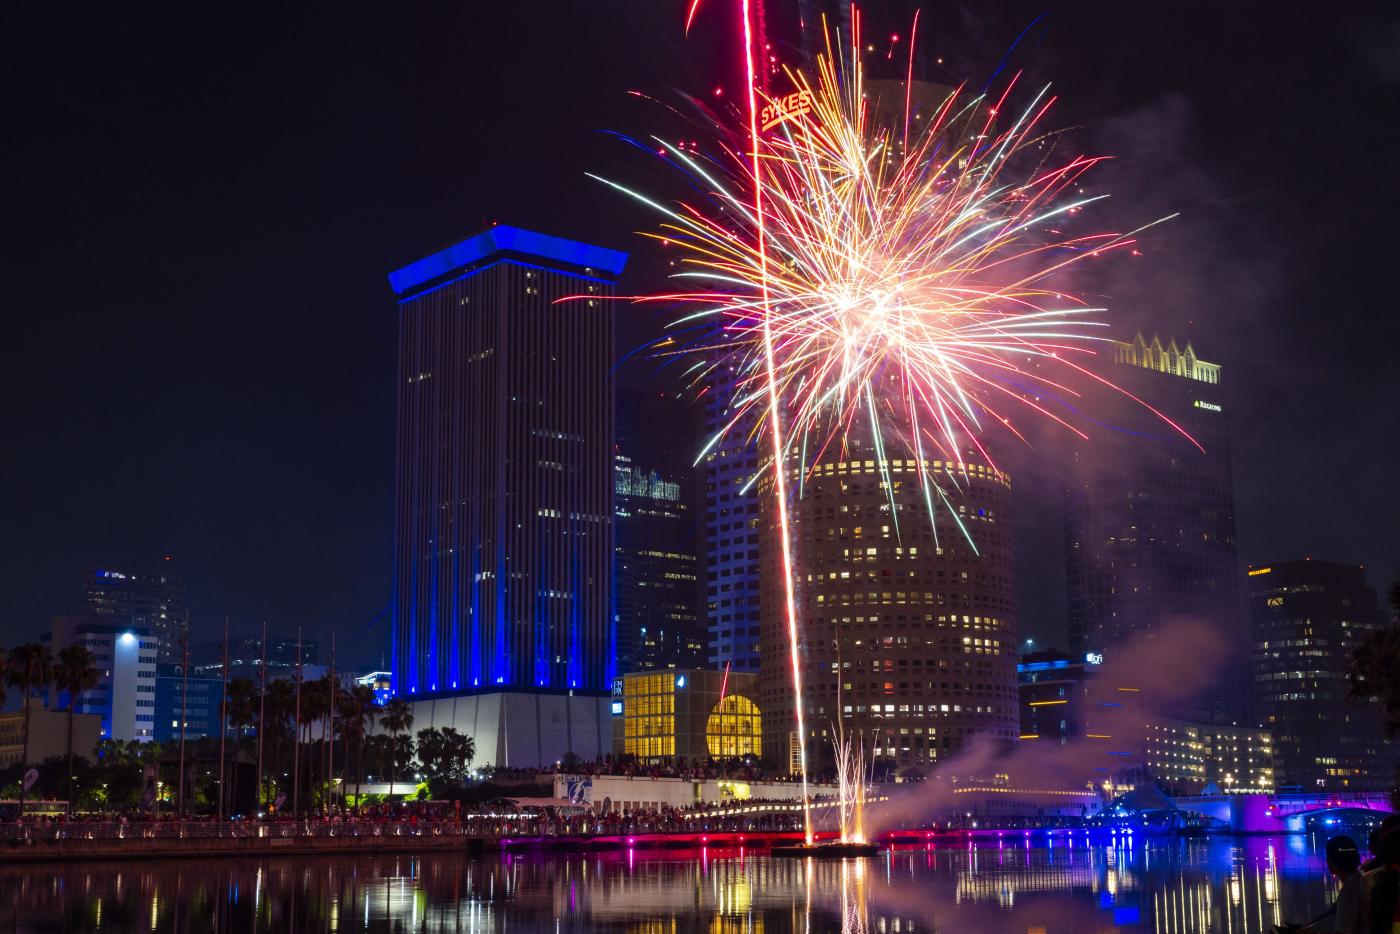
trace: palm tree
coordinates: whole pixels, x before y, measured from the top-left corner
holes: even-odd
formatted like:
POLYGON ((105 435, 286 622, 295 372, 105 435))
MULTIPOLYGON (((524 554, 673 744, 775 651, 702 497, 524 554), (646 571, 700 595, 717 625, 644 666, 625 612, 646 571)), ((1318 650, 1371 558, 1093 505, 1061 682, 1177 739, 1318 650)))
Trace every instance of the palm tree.
MULTIPOLYGON (((274 790, 278 785, 277 778, 281 764, 286 760, 282 749, 289 734, 294 732, 289 727, 295 711, 295 687, 291 681, 279 678, 268 683, 265 700, 265 722, 259 722, 259 731, 265 733, 265 742, 270 744, 274 790)), ((263 789, 259 789, 260 802, 263 789)), ((271 799, 277 798, 274 792, 271 799)))
POLYGON ((394 787, 400 750, 398 736, 410 730, 414 721, 412 706, 402 698, 393 698, 385 706, 379 716, 379 724, 390 733, 393 738, 390 757, 390 796, 394 795, 394 787))
MULTIPOLYGON (((238 754, 245 738, 245 732, 255 723, 258 706, 258 696, 255 682, 247 678, 236 678, 228 681, 224 713, 226 721, 224 729, 232 728, 234 732, 234 781, 230 783, 230 793, 226 799, 230 807, 235 806, 234 798, 238 783, 235 777, 239 774, 238 763, 238 754)), ((220 775, 220 789, 227 776, 220 775)))
MULTIPOLYGON (((1373 632, 1352 649, 1348 667, 1349 695, 1354 699, 1377 702, 1381 706, 1384 730, 1389 738, 1400 736, 1400 575, 1398 575, 1389 592, 1392 616, 1391 624, 1373 632)), ((1392 804, 1400 809, 1400 770, 1397 770, 1396 782, 1391 791, 1392 804)))
POLYGON ((338 701, 343 734, 347 739, 345 752, 348 766, 349 740, 354 739, 356 750, 356 798, 358 803, 361 793, 361 784, 363 776, 363 758, 367 727, 373 718, 376 707, 376 700, 373 688, 367 685, 355 685, 349 690, 338 694, 338 701))
MULTIPOLYGON (((28 643, 16 647, 9 652, 7 679, 10 685, 20 687, 23 692, 24 723, 23 728, 23 764, 27 769, 29 762, 30 740, 30 700, 33 691, 47 688, 52 682, 53 657, 48 647, 42 644, 28 643)), ((21 777, 18 812, 22 818, 24 810, 25 792, 24 781, 21 777)))
POLYGON ((100 684, 101 676, 96 664, 94 655, 86 646, 74 644, 60 650, 53 671, 53 681, 59 691, 68 693, 67 718, 67 813, 71 814, 71 805, 73 794, 73 774, 74 752, 73 743, 75 710, 83 692, 94 689, 100 684))

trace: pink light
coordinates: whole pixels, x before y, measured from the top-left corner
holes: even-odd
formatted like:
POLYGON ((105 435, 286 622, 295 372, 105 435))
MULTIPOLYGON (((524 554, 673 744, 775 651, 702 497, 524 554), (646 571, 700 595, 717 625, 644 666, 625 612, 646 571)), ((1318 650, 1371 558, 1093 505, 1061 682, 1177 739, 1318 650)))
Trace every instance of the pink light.
MULTIPOLYGON (((763 335, 770 428, 773 442, 775 489, 778 509, 787 620, 799 748, 799 761, 804 805, 809 801, 806 769, 805 736, 797 626, 789 521, 786 499, 785 452, 782 435, 771 317, 767 310, 769 293, 764 218, 759 151, 759 112, 755 96, 756 74, 754 63, 754 43, 749 0, 741 0, 745 46, 749 130, 754 189, 757 248, 760 264, 760 285, 763 304, 763 335)), ((810 809, 804 806, 804 836, 807 844, 813 841, 810 809)))

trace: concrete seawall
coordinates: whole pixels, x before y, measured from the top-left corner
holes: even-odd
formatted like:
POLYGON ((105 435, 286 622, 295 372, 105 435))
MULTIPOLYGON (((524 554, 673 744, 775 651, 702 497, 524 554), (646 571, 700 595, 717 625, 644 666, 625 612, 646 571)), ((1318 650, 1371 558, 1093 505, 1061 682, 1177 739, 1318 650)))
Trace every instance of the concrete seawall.
POLYGON ((211 838, 159 839, 113 839, 45 841, 26 843, 8 842, 0 846, 0 863, 39 863, 51 861, 168 859, 174 858, 253 857, 300 855, 346 855, 370 853, 440 852, 468 852, 497 851, 500 844, 496 838, 425 834, 419 835, 211 838))

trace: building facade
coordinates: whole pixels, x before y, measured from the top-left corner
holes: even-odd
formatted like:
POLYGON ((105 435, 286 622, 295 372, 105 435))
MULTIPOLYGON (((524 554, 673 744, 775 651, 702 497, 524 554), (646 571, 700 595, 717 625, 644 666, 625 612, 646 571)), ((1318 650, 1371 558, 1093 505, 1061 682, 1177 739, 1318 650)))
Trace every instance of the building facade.
MULTIPOLYGON (((304 670, 308 666, 320 672, 318 642, 312 639, 270 635, 266 639, 266 677, 269 682, 279 679, 294 680, 299 653, 304 670)), ((231 637, 228 646, 228 680, 245 679, 257 682, 261 675, 264 650, 262 636, 231 637)), ((220 641, 200 643, 191 647, 191 674, 198 677, 222 679, 224 643, 220 641)))
MULTIPOLYGON (((101 719, 101 739, 147 742, 155 737, 155 680, 160 641, 150 630, 110 624, 110 617, 63 616, 54 619, 51 630, 41 638, 54 654, 71 645, 84 645, 93 655, 101 677, 97 687, 80 695, 75 709, 78 713, 98 715, 101 719)), ((68 700, 60 696, 58 703, 66 706, 68 700)))
POLYGON ((614 721, 613 750, 616 755, 629 755, 645 762, 661 763, 698 764, 714 759, 759 758, 762 754, 762 722, 757 702, 757 676, 753 673, 692 669, 627 673, 615 682, 610 711, 614 721))
MULTIPOLYGON (((1177 619, 1205 621, 1222 635, 1228 647, 1230 673, 1221 682, 1231 686, 1242 684, 1246 656, 1244 628, 1241 622, 1228 413, 1222 394, 1220 366, 1200 360, 1190 344, 1183 349, 1139 336, 1131 343, 1111 343, 1114 362, 1105 378, 1142 402, 1106 388, 1087 391, 1081 407, 1094 411, 1101 422, 1088 441, 1074 450, 1068 466, 1065 499, 1069 649, 1071 653, 1105 652, 1136 638, 1153 638, 1177 619)), ((1233 688, 1186 702, 1176 713, 1198 722, 1246 722, 1246 692, 1233 688)))
POLYGON ((627 257, 623 253, 500 225, 389 274, 398 300, 398 389, 392 670, 397 694, 407 696, 487 689, 608 690, 617 659, 612 600, 613 441, 612 316, 607 301, 627 257))
POLYGON ((162 663, 178 661, 181 640, 191 624, 183 579, 167 570, 105 565, 89 571, 84 580, 84 614, 102 619, 120 628, 147 631, 160 642, 159 659, 162 663))
POLYGON ((1102 655, 1075 656, 1052 649, 1022 655, 1017 666, 1018 694, 1020 713, 1020 740, 1048 740, 1062 743, 1085 734, 1088 701, 1087 680, 1102 662, 1102 655))
MULTIPOLYGON (((26 765, 38 765, 51 758, 68 754, 68 714, 66 709, 51 709, 45 706, 39 698, 33 698, 29 715, 29 755, 26 765)), ((0 714, 0 768, 11 766, 24 759, 25 712, 21 709, 0 714)), ((74 755, 94 761, 97 744, 102 737, 102 718, 95 713, 74 713, 72 738, 74 755)))
POLYGON ((1347 699, 1347 659, 1354 646, 1385 623, 1375 591, 1366 583, 1363 567, 1303 559, 1248 568, 1247 580, 1253 654, 1252 681, 1256 716, 1275 735, 1278 784, 1308 791, 1384 790, 1393 782, 1397 748, 1384 738, 1378 704, 1347 699))
POLYGON ((707 635, 698 610, 697 568, 697 525, 693 511, 695 469, 691 466, 696 450, 693 413, 688 402, 658 394, 629 391, 618 394, 618 442, 614 457, 615 485, 615 626, 617 634, 618 670, 625 672, 671 668, 699 668, 705 664, 707 635))
POLYGON ((764 458, 754 445, 753 415, 739 415, 729 406, 735 395, 737 377, 732 363, 718 365, 707 380, 702 397, 704 444, 710 444, 702 460, 704 479, 704 606, 709 633, 709 666, 718 669, 728 666, 735 671, 758 672, 760 659, 760 506, 755 479, 764 458))
POLYGON ((184 739, 189 740, 219 735, 223 686, 222 677, 201 677, 193 675, 185 680, 178 665, 158 664, 155 677, 154 740, 163 744, 181 739, 181 715, 184 714, 184 739))
MULTIPOLYGON (((799 477, 793 468, 791 519, 796 605, 802 639, 798 648, 810 771, 829 767, 836 730, 860 737, 875 758, 900 766, 926 766, 957 751, 975 735, 1014 742, 1018 728, 1009 477, 982 463, 931 461, 930 470, 955 477, 958 487, 930 521, 915 460, 882 457, 875 447, 852 435, 845 449, 799 477)), ((777 523, 765 516, 763 543, 762 638, 760 690, 767 754, 787 759, 795 740, 795 705, 777 523)), ((767 502, 770 485, 760 481, 767 502)))
POLYGON ((1211 784, 1229 793, 1274 791, 1273 744, 1270 731, 1232 725, 1216 725, 1168 718, 1153 710, 1154 698, 1145 697, 1138 686, 1115 679, 1100 653, 1079 656, 1052 650, 1022 655, 1018 670, 1021 711, 1021 742, 1060 745, 1077 744, 1077 760, 1088 779, 1113 794, 1150 781, 1169 794, 1198 794, 1211 784))

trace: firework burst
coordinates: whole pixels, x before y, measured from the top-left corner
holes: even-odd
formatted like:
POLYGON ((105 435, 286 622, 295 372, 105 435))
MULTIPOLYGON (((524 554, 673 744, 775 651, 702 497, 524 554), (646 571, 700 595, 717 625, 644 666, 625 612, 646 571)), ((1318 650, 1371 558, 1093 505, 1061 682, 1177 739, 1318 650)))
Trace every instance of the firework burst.
POLYGON ((681 253, 679 279, 697 287, 641 299, 700 306, 676 322, 685 337, 668 341, 668 352, 700 355, 697 377, 726 360, 739 372, 728 430, 753 424, 764 434, 778 430, 772 419, 752 417, 755 409, 772 410, 807 471, 862 428, 878 448, 922 464, 921 483, 930 514, 956 484, 956 466, 971 449, 996 466, 983 440, 988 425, 999 425, 1018 437, 1017 419, 1027 414, 1051 419, 1083 437, 1083 433, 1036 400, 1041 389, 1076 395, 1063 380, 1070 374, 1099 380, 1085 365, 1094 354, 1104 308, 1091 307, 1064 289, 1067 268, 1133 243, 1134 233, 1063 234, 1078 213, 1106 195, 1081 196, 1078 183, 1103 157, 1078 156, 1050 165, 1057 137, 1039 129, 1054 101, 1045 88, 1006 117, 1018 81, 1013 78, 997 98, 952 90, 933 114, 910 113, 908 87, 896 118, 866 91, 856 34, 845 59, 829 50, 817 59, 814 75, 787 69, 793 93, 760 102, 769 132, 748 152, 731 149, 715 163, 659 139, 658 147, 708 191, 710 203, 666 206, 616 185, 667 217, 653 236, 681 253))
MULTIPOLYGON (((976 548, 951 503, 970 452, 997 468, 984 440, 993 425, 1018 438, 1021 416, 1044 417, 1085 436, 1038 400, 1043 392, 1077 396, 1065 380, 1105 381, 1088 368, 1101 337, 1100 311, 1065 290, 1070 268, 1133 243, 1137 232, 1066 234, 1080 212, 1106 195, 1083 195, 1080 180, 1102 157, 1079 155, 1056 163, 1058 136, 1040 129, 1054 101, 1047 89, 1023 94, 1015 77, 996 96, 951 88, 931 114, 912 106, 914 25, 909 70, 896 101, 884 101, 862 73, 859 11, 852 9, 852 36, 827 40, 812 69, 784 68, 789 93, 770 96, 759 91, 754 15, 748 0, 741 0, 748 101, 744 141, 724 146, 714 159, 657 138, 655 149, 689 175, 705 200, 665 204, 601 178, 664 215, 653 237, 680 253, 678 278, 687 288, 637 299, 695 307, 679 317, 664 353, 699 356, 690 371, 699 384, 724 363, 738 375, 727 401, 730 420, 700 456, 728 433, 742 429, 765 437, 779 527, 795 697, 802 697, 787 484, 845 451, 857 433, 874 445, 898 532, 890 459, 914 468, 930 523, 941 506, 976 548)), ((801 702, 795 708, 805 786, 805 729, 801 702)))

